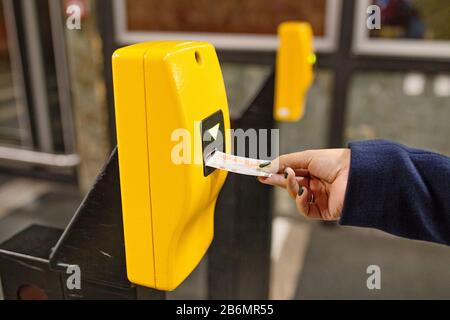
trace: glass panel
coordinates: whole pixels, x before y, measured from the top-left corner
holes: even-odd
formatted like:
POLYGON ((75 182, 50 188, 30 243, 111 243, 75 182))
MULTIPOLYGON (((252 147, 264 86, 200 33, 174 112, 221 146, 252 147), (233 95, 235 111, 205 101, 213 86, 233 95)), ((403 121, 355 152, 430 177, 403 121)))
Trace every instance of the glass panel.
POLYGON ((245 111, 264 83, 266 79, 270 74, 272 67, 268 65, 245 64, 235 63, 222 63, 221 67, 226 88, 229 108, 231 118, 239 118, 245 111))
POLYGON ((5 17, 5 12, 3 2, 0 2, 0 144, 5 145, 28 145, 30 142, 28 120, 22 100, 15 99, 18 91, 15 90, 14 76, 19 76, 13 73, 13 67, 10 55, 10 43, 17 39, 8 39, 8 26, 5 17))
POLYGON ((436 95, 435 76, 415 75, 425 77, 422 88, 415 88, 415 92, 409 92, 404 83, 410 75, 403 73, 371 72, 373 73, 361 73, 354 76, 351 86, 349 98, 349 107, 347 115, 346 140, 353 140, 381 138, 391 139, 409 146, 433 150, 450 156, 450 126, 448 125, 450 117, 450 96, 436 95))
MULTIPOLYGON (((325 148, 327 144, 328 131, 330 115, 330 100, 333 76, 331 71, 323 70, 316 70, 314 82, 308 93, 304 118, 297 122, 292 123, 284 122, 277 123, 280 130, 280 154, 300 151, 309 148, 325 148)), ((223 63, 222 68, 228 99, 231 118, 238 118, 244 112, 255 96, 272 70, 272 66, 231 63, 223 63)))
POLYGON ((218 0, 214 1, 206 0, 193 1, 185 0, 126 0, 128 30, 135 31, 176 31, 226 33, 275 34, 279 23, 288 20, 300 20, 309 21, 312 25, 316 36, 325 36, 325 22, 326 0, 310 0, 306 1, 290 0, 265 1, 263 6, 260 0, 218 0))
POLYGON ((315 70, 315 79, 308 93, 306 104, 304 117, 298 122, 282 122, 278 123, 280 130, 280 151, 282 154, 296 152, 308 149, 326 148, 328 145, 328 137, 331 107, 331 96, 333 81, 333 72, 326 70, 315 70))
POLYGON ((450 13, 448 0, 376 0, 372 2, 381 7, 382 26, 380 30, 373 30, 369 33, 371 38, 417 39, 440 40, 450 40, 450 29, 447 22, 450 21, 450 13))

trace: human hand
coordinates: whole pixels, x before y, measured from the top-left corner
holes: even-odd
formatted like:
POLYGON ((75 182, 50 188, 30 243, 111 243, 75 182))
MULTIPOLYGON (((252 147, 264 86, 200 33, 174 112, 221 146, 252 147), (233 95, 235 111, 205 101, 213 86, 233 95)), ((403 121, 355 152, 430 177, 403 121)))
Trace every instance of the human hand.
POLYGON ((339 219, 342 211, 349 173, 351 152, 350 149, 326 149, 322 150, 311 150, 283 155, 272 162, 268 169, 272 172, 278 172, 267 178, 258 178, 259 181, 265 184, 286 188, 291 198, 295 200, 298 211, 302 214, 313 219, 319 219, 331 221, 339 219))

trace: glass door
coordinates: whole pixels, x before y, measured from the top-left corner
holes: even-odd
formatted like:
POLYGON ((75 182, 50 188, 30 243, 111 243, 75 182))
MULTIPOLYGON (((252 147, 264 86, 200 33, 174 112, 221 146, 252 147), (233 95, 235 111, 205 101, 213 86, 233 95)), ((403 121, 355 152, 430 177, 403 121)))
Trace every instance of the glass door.
POLYGON ((63 11, 63 0, 0 0, 0 142, 0 167, 25 165, 32 170, 38 170, 43 168, 72 169, 76 167, 79 161, 75 153, 70 84, 65 42, 63 11))

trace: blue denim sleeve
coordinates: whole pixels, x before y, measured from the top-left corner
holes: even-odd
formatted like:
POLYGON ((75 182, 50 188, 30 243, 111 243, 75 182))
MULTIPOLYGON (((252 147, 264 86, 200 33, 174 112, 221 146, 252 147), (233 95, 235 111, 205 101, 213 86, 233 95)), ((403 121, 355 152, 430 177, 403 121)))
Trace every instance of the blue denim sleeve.
POLYGON ((412 239, 429 241, 443 244, 450 245, 450 158, 431 152, 406 147, 396 143, 384 140, 375 140, 350 143, 351 155, 351 160, 349 177, 342 215, 339 224, 344 225, 375 228, 399 236, 412 239))

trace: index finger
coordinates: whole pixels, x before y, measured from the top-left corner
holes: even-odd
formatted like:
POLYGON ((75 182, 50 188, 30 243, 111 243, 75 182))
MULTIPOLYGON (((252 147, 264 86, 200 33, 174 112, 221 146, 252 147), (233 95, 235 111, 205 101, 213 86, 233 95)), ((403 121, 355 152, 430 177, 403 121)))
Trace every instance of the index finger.
POLYGON ((312 159, 312 155, 310 150, 299 152, 288 154, 282 155, 275 159, 271 163, 267 168, 264 168, 264 171, 275 172, 277 173, 284 172, 285 169, 289 167, 297 171, 303 171, 306 176, 308 167, 312 159))

